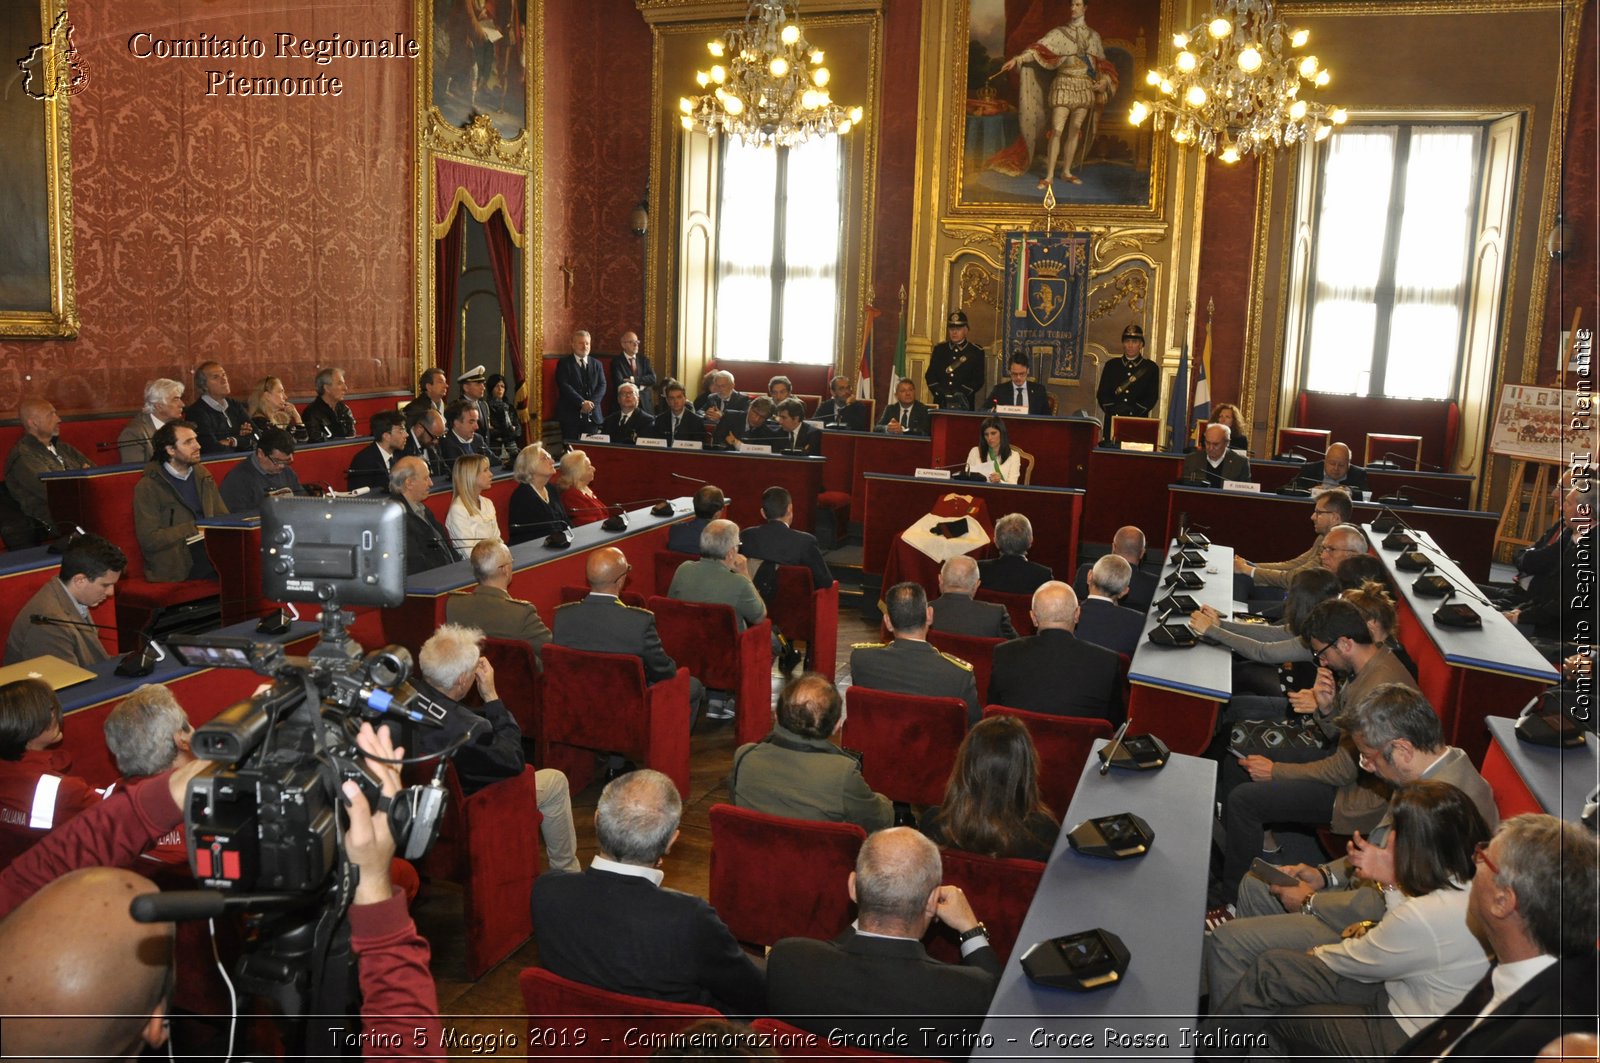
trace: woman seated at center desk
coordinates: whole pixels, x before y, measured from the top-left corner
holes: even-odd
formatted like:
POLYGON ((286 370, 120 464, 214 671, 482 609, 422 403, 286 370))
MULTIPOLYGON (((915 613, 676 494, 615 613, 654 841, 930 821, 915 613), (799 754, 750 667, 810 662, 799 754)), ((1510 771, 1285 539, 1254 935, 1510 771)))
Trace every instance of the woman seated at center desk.
POLYGON ((1021 454, 1011 448, 1005 421, 999 417, 987 417, 981 423, 979 444, 970 449, 966 461, 966 472, 983 476, 988 482, 1014 484, 1020 482, 1021 472, 1021 454))

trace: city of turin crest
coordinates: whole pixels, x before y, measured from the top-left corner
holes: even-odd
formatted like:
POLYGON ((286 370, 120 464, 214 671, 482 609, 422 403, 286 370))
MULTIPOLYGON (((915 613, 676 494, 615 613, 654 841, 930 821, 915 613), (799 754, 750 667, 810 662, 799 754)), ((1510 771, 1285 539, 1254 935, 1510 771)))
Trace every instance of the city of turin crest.
POLYGON ((1067 264, 1048 260, 1030 263, 1030 274, 1027 279, 1027 304, 1029 317, 1041 328, 1050 328, 1062 314, 1068 302, 1068 281, 1059 275, 1068 268, 1067 264))

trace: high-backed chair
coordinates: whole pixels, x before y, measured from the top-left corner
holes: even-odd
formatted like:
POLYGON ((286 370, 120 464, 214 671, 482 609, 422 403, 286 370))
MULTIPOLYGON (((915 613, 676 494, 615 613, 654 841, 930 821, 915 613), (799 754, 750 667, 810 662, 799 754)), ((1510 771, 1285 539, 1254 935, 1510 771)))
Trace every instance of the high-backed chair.
POLYGON ((1027 727, 1039 756, 1041 797, 1059 819, 1066 815, 1084 765, 1097 738, 1111 738, 1112 729, 1107 720, 1057 716, 990 704, 984 711, 984 716, 1009 715, 1022 720, 1027 727))
POLYGON ((776 598, 769 603, 769 618, 783 635, 793 641, 804 641, 806 645, 806 667, 833 680, 836 672, 839 595, 838 581, 814 590, 810 570, 802 566, 780 565, 778 575, 778 588, 776 598))
POLYGON ((751 1022, 752 1029, 767 1036, 780 1056, 804 1059, 831 1058, 848 1058, 880 1061, 884 1063, 929 1063, 924 1059, 897 1054, 888 1055, 831 1043, 826 1037, 810 1033, 776 1018, 762 1017, 751 1022))
POLYGON ((654 591, 655 595, 667 595, 677 569, 681 564, 698 560, 698 555, 668 550, 658 550, 655 555, 655 576, 654 591))
MULTIPOLYGON (((1017 943, 1017 937, 1046 866, 1039 861, 991 857, 952 849, 942 851, 943 875, 940 882, 960 887, 976 912, 980 913, 988 932, 987 936, 1002 963, 1007 961, 1017 943)), ((931 956, 949 962, 960 962, 960 950, 953 933, 941 924, 935 924, 925 942, 931 956)))
POLYGON ((980 585, 974 595, 974 599, 1005 605, 1011 618, 1013 626, 1020 636, 1027 636, 1036 633, 1031 614, 1032 594, 1013 594, 990 590, 980 585))
POLYGON ((463 794, 453 764, 446 771, 447 801, 438 839, 422 866, 430 875, 459 883, 463 887, 467 973, 474 981, 513 952, 533 934, 528 898, 540 868, 539 824, 543 820, 538 808, 534 768, 526 767, 520 775, 495 782, 467 797, 463 794))
POLYGON ((1331 430, 1293 427, 1278 429, 1275 454, 1293 454, 1311 460, 1320 460, 1331 441, 1331 430))
POLYGON ((941 803, 955 757, 966 730, 967 708, 960 698, 921 697, 851 686, 846 693, 847 713, 840 743, 863 753, 862 776, 872 788, 895 801, 921 805, 941 803))
POLYGON ((674 677, 647 685, 642 660, 636 656, 585 652, 550 643, 540 649, 544 662, 539 763, 550 762, 549 747, 558 745, 628 755, 671 777, 686 801, 689 795, 689 671, 681 666, 674 677), (604 705, 606 712, 594 711, 604 705))
POLYGON ((1376 461, 1389 460, 1405 468, 1404 461, 1409 461, 1412 471, 1420 467, 1423 436, 1417 435, 1372 432, 1366 435, 1363 461, 1363 465, 1369 465, 1376 461), (1394 454, 1395 458, 1385 458, 1389 454, 1394 454))
POLYGON ((737 940, 766 947, 785 937, 833 938, 851 923, 853 905, 846 884, 867 833, 856 824, 798 820, 719 803, 711 807, 710 903, 737 940))
POLYGON ((657 595, 648 600, 648 606, 654 613, 664 650, 682 667, 686 667, 708 689, 728 692, 735 697, 735 738, 738 743, 760 741, 772 728, 772 651, 771 622, 767 619, 738 632, 738 619, 731 605, 686 602, 657 595))
POLYGON ((1019 482, 1023 485, 1030 485, 1035 463, 1035 456, 1031 453, 1013 445, 1011 450, 1018 455, 1020 463, 1020 478, 1019 482))
POLYGON ((1162 422, 1159 418, 1113 415, 1111 427, 1111 439, 1119 443, 1146 443, 1154 446, 1158 444, 1162 422))
POLYGON ((537 742, 539 735, 539 677, 538 656, 532 644, 520 640, 489 637, 483 640, 481 652, 494 670, 497 688, 507 709, 515 720, 525 739, 537 742))
POLYGON ((1001 638, 988 638, 957 634, 931 629, 927 633, 928 642, 943 652, 956 656, 972 665, 979 703, 986 704, 993 663, 994 648, 1008 640, 1001 638))
POLYGON ((530 1055, 587 1057, 602 1056, 639 1056, 639 1047, 653 1035, 675 1034, 703 1018, 722 1018, 721 1013, 707 1006, 658 1000, 614 992, 569 980, 539 967, 523 968, 519 978, 529 1026, 571 1027, 556 1033, 563 1034, 529 1043, 530 1055), (560 1023, 560 1019, 579 1019, 578 1023, 560 1023), (582 1030, 582 1041, 574 1035, 582 1030))

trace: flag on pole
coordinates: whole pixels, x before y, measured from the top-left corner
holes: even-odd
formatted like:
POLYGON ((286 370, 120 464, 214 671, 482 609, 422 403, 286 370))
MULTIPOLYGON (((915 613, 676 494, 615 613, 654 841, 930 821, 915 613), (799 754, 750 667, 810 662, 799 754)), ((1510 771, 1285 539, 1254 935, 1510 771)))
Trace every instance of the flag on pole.
POLYGON ((1193 403, 1193 416, 1197 419, 1204 418, 1209 422, 1211 416, 1210 367, 1212 348, 1212 325, 1208 318, 1206 338, 1201 356, 1195 367, 1196 379, 1193 403))
POLYGON ((882 312, 868 305, 866 309, 866 320, 864 325, 862 345, 858 361, 855 392, 857 401, 871 401, 873 397, 872 380, 872 365, 874 345, 874 328, 876 319, 882 312))
POLYGON ((1174 453, 1183 453, 1188 443, 1188 401, 1189 393, 1188 380, 1189 360, 1187 342, 1180 349, 1180 358, 1169 399, 1168 426, 1168 450, 1174 453))
POLYGON ((1025 232, 1017 242, 1016 263, 1013 288, 1010 294, 1011 313, 1014 317, 1025 318, 1028 314, 1028 297, 1027 293, 1030 261, 1029 250, 1029 243, 1025 232))
POLYGON ((898 382, 907 375, 906 352, 907 337, 906 324, 906 315, 902 310, 895 350, 893 367, 891 372, 885 404, 895 401, 895 395, 898 382))

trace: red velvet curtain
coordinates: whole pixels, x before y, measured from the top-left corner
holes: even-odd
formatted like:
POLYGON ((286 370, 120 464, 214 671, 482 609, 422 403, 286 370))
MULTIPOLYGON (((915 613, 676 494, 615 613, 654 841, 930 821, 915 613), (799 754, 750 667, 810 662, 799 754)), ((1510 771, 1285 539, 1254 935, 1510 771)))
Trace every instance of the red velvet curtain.
POLYGON ((517 280, 518 253, 502 212, 497 211, 484 224, 491 269, 502 314, 507 348, 507 358, 513 371, 515 382, 514 392, 524 384, 523 360, 517 311, 519 291, 517 280))
POLYGON ((454 347, 454 331, 457 307, 457 296, 465 213, 458 211, 446 235, 435 241, 436 259, 436 295, 435 348, 434 365, 443 370, 447 378, 453 378, 452 360, 454 347))

